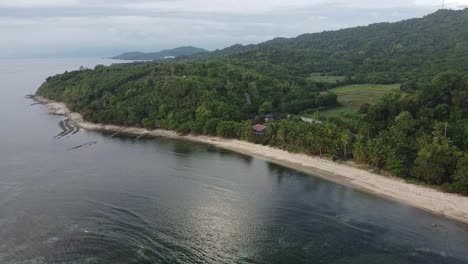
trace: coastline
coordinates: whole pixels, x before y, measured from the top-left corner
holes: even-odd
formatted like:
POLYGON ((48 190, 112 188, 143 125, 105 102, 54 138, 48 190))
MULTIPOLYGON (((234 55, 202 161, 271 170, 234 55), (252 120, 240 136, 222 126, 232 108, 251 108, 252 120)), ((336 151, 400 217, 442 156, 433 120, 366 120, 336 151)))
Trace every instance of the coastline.
POLYGON ((76 125, 87 130, 118 132, 139 135, 144 135, 188 140, 212 145, 221 148, 244 154, 254 156, 293 169, 328 180, 409 205, 468 224, 468 197, 447 193, 434 189, 405 182, 402 178, 387 177, 348 165, 337 163, 323 158, 290 152, 269 146, 265 146, 239 140, 200 135, 181 135, 176 132, 162 129, 151 130, 133 127, 124 127, 113 125, 98 124, 85 121, 79 113, 71 112, 64 103, 56 102, 40 96, 33 96, 32 99, 44 104, 55 114, 66 116, 76 125))

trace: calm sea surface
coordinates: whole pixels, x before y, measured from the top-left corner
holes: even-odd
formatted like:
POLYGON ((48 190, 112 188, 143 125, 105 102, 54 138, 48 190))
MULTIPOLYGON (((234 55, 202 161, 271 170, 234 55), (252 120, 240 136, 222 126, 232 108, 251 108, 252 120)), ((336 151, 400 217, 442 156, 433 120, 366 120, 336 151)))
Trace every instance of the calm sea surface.
POLYGON ((62 117, 49 114, 45 106, 35 104, 24 96, 33 93, 47 76, 75 69, 82 65, 92 67, 99 63, 108 64, 112 61, 92 59, 69 59, 65 60, 1 60, 0 66, 0 263, 250 263, 468 263, 468 226, 404 205, 275 165, 262 160, 200 144, 166 139, 137 139, 133 137, 118 137, 76 129, 62 117))

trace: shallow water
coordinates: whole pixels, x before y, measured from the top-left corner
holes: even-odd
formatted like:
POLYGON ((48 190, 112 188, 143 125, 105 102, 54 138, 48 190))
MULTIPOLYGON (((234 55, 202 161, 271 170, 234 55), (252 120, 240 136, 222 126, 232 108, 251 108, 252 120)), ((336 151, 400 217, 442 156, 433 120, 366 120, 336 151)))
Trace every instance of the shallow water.
POLYGON ((33 93, 48 75, 75 69, 82 65, 91 67, 99 62, 108 65, 109 61, 90 59, 71 60, 2 60, 0 64, 0 264, 19 263, 468 263, 468 226, 404 205, 288 169, 254 158, 200 144, 176 140, 121 137, 75 129, 64 117, 50 115, 44 106, 35 104, 23 96, 33 93))

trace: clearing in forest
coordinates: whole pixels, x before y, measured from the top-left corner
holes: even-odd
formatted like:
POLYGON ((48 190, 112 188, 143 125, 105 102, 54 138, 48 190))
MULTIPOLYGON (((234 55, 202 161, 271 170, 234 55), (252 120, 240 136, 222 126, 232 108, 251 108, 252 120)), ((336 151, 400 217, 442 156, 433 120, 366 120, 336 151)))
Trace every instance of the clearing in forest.
POLYGON ((345 113, 354 112, 358 111, 361 106, 367 103, 372 104, 376 102, 386 94, 400 89, 400 84, 383 85, 373 84, 359 84, 357 85, 350 85, 338 87, 330 90, 338 96, 338 101, 341 107, 330 109, 320 113, 325 117, 339 116, 345 113))

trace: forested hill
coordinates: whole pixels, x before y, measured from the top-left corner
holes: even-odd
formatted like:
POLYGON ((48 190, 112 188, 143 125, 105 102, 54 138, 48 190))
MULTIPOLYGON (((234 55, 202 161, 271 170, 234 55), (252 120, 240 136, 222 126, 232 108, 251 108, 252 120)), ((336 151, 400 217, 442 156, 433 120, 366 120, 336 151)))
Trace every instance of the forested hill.
POLYGON ((310 34, 301 35, 295 38, 279 38, 252 46, 237 46, 236 50, 231 47, 224 50, 180 58, 184 60, 210 58, 224 56, 232 62, 250 67, 254 67, 261 71, 269 68, 264 66, 270 64, 287 68, 289 72, 299 75, 307 75, 311 73, 324 73, 330 75, 344 75, 351 76, 356 82, 383 83, 401 83, 408 80, 414 80, 415 75, 420 80, 428 80, 437 73, 444 70, 453 69, 463 71, 468 69, 468 13, 468 9, 463 10, 441 10, 421 18, 412 19, 394 23, 380 23, 367 26, 310 34))
POLYGON ((200 53, 184 56, 180 56, 174 61, 181 62, 188 62, 214 59, 226 56, 235 55, 248 51, 255 48, 257 46, 253 44, 248 45, 236 44, 223 49, 219 49, 209 52, 200 53))
POLYGON ((180 56, 187 56, 199 53, 205 53, 209 51, 196 47, 188 46, 186 47, 180 47, 172 49, 168 49, 157 52, 146 53, 142 52, 128 52, 111 58, 113 59, 122 60, 163 60, 168 57, 174 57, 176 58, 180 56))

